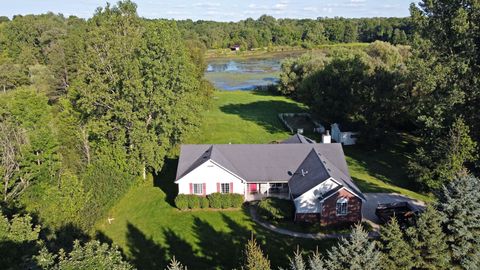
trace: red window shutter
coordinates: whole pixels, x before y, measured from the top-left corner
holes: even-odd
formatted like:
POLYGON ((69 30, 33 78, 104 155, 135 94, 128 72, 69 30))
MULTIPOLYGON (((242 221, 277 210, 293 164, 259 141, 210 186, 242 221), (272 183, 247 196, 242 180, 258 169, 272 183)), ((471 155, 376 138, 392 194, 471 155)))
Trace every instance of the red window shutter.
POLYGON ((193 184, 191 183, 189 184, 190 194, 193 194, 193 184))
POLYGON ((230 193, 233 193, 233 182, 230 182, 230 188, 229 186, 230 193))
POLYGON ((204 183, 203 186, 203 194, 205 197, 206 193, 206 183, 204 183))
POLYGON ((217 184, 217 192, 221 192, 220 185, 222 184, 218 183, 217 184))

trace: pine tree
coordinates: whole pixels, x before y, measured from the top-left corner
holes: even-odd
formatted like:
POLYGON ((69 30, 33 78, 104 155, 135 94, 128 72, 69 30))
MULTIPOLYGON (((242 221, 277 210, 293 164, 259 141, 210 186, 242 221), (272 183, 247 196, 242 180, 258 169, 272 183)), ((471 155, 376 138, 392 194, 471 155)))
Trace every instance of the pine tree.
POLYGON ((47 249, 43 248, 34 258, 38 266, 42 269, 50 269, 54 270, 67 269, 84 269, 115 270, 130 270, 135 268, 124 260, 121 253, 117 247, 110 247, 110 245, 96 241, 90 241, 82 245, 77 239, 74 243, 73 250, 68 253, 61 249, 58 254, 49 253, 47 249))
POLYGON ((437 209, 441 212, 444 217, 444 229, 447 234, 447 239, 452 255, 452 259, 466 269, 477 269, 480 262, 480 180, 473 176, 462 176, 457 178, 446 186, 439 192, 438 197, 437 209))
POLYGON ((381 264, 381 253, 377 248, 375 242, 368 239, 368 234, 359 223, 353 230, 350 238, 343 238, 337 246, 333 247, 331 251, 328 252, 328 258, 325 263, 326 268, 332 270, 341 270, 345 269, 358 270, 374 270, 379 268, 381 264))
POLYGON ((243 269, 246 270, 267 270, 271 269, 269 260, 263 253, 263 252, 259 246, 256 242, 256 240, 252 237, 248 242, 245 247, 244 255, 245 257, 245 263, 243 269))
POLYGON ((318 250, 309 258, 309 262, 310 270, 326 270, 324 261, 323 260, 320 253, 319 254, 318 250))
POLYGON ((175 259, 175 257, 173 257, 172 260, 171 260, 169 265, 166 270, 187 270, 187 267, 183 266, 180 262, 175 259))
POLYGON ((410 240, 410 245, 412 246, 414 254, 415 267, 421 269, 449 269, 450 265, 450 257, 446 240, 446 237, 442 230, 441 223, 442 225, 443 220, 440 213, 431 206, 427 206, 425 212, 423 212, 417 221, 417 225, 406 230, 410 240))
POLYGON ((297 250, 294 254, 294 256, 293 258, 289 258, 290 263, 290 267, 289 270, 307 270, 306 265, 303 258, 302 254, 297 246, 297 250))
POLYGON ((393 218, 389 223, 382 227, 380 232, 381 236, 382 260, 382 265, 384 269, 396 269, 400 270, 403 269, 407 270, 412 268, 414 266, 413 261, 413 253, 409 244, 405 241, 403 233, 400 228, 396 218, 393 218))

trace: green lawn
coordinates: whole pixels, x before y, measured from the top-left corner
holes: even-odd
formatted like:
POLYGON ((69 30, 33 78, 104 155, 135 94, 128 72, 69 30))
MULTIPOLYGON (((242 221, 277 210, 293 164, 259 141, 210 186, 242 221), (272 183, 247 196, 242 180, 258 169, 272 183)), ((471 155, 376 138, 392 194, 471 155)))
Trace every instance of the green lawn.
MULTIPOLYGON (((130 260, 140 269, 163 269, 169 260, 174 255, 191 269, 230 269, 239 266, 243 245, 253 232, 270 258, 274 266, 284 266, 288 263, 286 256, 291 255, 298 245, 307 250, 314 250, 317 245, 322 250, 331 246, 335 241, 318 241, 299 239, 294 239, 273 233, 255 224, 244 210, 235 210, 219 211, 204 210, 181 212, 172 206, 173 199, 176 194, 176 187, 173 183, 176 167, 177 159, 174 155, 166 161, 164 169, 155 179, 132 188, 111 210, 108 216, 114 218, 111 225, 105 219, 97 224, 98 237, 119 245, 130 260)), ((266 143, 287 138, 290 134, 286 131, 276 114, 283 112, 304 112, 305 107, 286 98, 262 93, 237 91, 239 92, 216 92, 212 108, 205 112, 205 120, 200 129, 187 139, 186 143, 266 143)), ((421 199, 430 199, 425 196, 409 190, 411 186, 406 179, 403 167, 406 161, 402 146, 408 145, 408 141, 399 142, 387 151, 367 151, 352 147, 345 148, 352 176, 363 191, 394 191, 421 199)))

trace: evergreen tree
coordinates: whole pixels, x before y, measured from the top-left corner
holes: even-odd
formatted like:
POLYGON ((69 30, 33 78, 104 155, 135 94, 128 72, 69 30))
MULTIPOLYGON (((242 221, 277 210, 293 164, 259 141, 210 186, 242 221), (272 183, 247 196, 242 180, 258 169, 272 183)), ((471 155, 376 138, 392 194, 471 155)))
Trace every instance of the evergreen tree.
POLYGON ((421 269, 448 269, 451 267, 450 262, 450 254, 448 250, 448 246, 446 241, 446 237, 442 229, 442 224, 443 220, 440 213, 431 206, 429 205, 418 219, 415 227, 411 227, 407 229, 407 234, 410 240, 410 246, 413 247, 415 267, 421 269))
POLYGON ((333 247, 332 250, 328 251, 328 258, 325 262, 325 268, 332 270, 341 270, 345 269, 358 270, 372 270, 380 268, 381 264, 381 254, 377 247, 375 242, 368 239, 368 234, 360 224, 353 229, 350 238, 342 238, 337 246, 333 247))
POLYGON ((175 259, 175 257, 173 257, 172 260, 171 260, 169 265, 166 270, 187 270, 187 267, 183 266, 180 262, 175 259))
POLYGON ((480 184, 480 180, 473 176, 458 176, 456 179, 444 186, 438 194, 437 208, 444 218, 444 230, 446 231, 448 244, 452 253, 452 258, 455 262, 460 264, 464 269, 476 269, 480 264, 480 184))
POLYGON ((130 264, 123 259, 120 251, 115 247, 111 247, 107 244, 103 243, 103 244, 98 241, 90 241, 83 245, 77 240, 74 243, 73 250, 68 253, 62 249, 56 254, 50 253, 45 247, 40 251, 38 255, 34 256, 37 265, 43 269, 59 270, 76 269, 120 270, 127 270, 134 269, 130 264))
POLYGON ((267 270, 271 269, 270 262, 268 258, 264 254, 260 247, 252 236, 245 246, 244 255, 244 259, 245 261, 242 269, 247 270, 267 270))
POLYGON ((294 254, 294 256, 293 258, 289 258, 290 264, 289 270, 307 270, 307 266, 304 261, 302 254, 302 253, 297 246, 297 250, 294 254))
POLYGON ((305 262, 301 252, 297 249, 297 250, 294 254, 294 258, 289 258, 290 264, 288 270, 325 270, 328 268, 325 268, 323 259, 322 259, 321 255, 318 251, 318 250, 311 256, 310 256, 308 260, 308 264, 306 263, 305 262))
POLYGON ((401 230, 396 218, 393 218, 389 223, 381 227, 380 236, 382 255, 382 267, 387 270, 392 269, 405 270, 412 269, 414 265, 413 258, 413 253, 408 243, 405 239, 404 233, 401 230))

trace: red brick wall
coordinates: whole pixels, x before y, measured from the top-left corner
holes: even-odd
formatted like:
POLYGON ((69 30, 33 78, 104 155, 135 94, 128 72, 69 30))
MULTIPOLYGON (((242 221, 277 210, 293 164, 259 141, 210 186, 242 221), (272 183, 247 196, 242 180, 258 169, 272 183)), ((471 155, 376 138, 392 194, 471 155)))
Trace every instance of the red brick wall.
POLYGON ((304 222, 315 223, 320 221, 320 214, 318 213, 296 213, 295 216, 295 221, 298 222, 304 222))
POLYGON ((353 223, 360 222, 362 219, 361 209, 362 205, 362 201, 357 197, 345 189, 342 189, 324 201, 321 215, 320 220, 321 224, 325 226, 344 223, 353 223), (341 216, 337 216, 336 211, 336 203, 338 199, 343 197, 348 199, 348 208, 347 215, 341 216))

